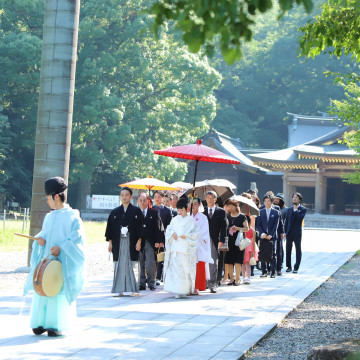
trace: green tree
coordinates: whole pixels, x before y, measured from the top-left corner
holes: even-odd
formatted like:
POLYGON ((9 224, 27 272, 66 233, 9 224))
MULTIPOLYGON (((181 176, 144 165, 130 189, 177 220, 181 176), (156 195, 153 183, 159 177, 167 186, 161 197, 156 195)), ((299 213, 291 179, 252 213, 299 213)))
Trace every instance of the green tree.
POLYGON ((8 152, 8 145, 9 141, 8 134, 8 127, 9 129, 8 121, 7 117, 3 115, 0 112, 0 191, 2 194, 5 190, 5 189, 4 185, 6 180, 6 175, 4 169, 4 161, 5 157, 8 152))
POLYGON ((217 44, 225 60, 228 64, 232 64, 242 57, 242 43, 251 41, 253 37, 253 25, 257 23, 259 15, 270 11, 274 4, 278 5, 279 13, 279 17, 281 17, 296 4, 303 4, 307 12, 311 11, 313 7, 313 0, 248 0, 244 1, 238 0, 216 0, 204 1, 192 0, 190 1, 156 0, 147 12, 154 15, 153 30, 157 35, 160 26, 164 25, 167 20, 175 21, 175 27, 181 31, 183 41, 188 47, 190 51, 196 53, 203 47, 208 55, 212 56, 215 49, 215 44, 217 44))
MULTIPOLYGON (((300 29, 303 34, 300 39, 299 53, 303 56, 314 58, 322 54, 326 54, 339 58, 345 56, 351 56, 352 60, 360 61, 360 45, 359 41, 360 35, 360 3, 355 0, 330 0, 320 7, 321 13, 318 15, 305 26, 300 29)), ((331 72, 328 73, 335 76, 335 83, 337 83, 343 88, 346 98, 343 100, 335 100, 332 109, 332 114, 338 117, 351 129, 344 140, 347 145, 358 153, 360 157, 360 78, 358 74, 359 70, 357 64, 353 71, 347 73, 331 72)), ((347 181, 360 184, 360 172, 358 172, 346 177, 347 181)), ((360 165, 354 167, 360 171, 360 165)))
POLYGON ((137 2, 129 1, 122 3, 115 1, 88 1, 83 9, 79 37, 80 44, 75 99, 72 162, 71 160, 72 180, 81 182, 78 193, 80 197, 79 202, 83 204, 85 195, 91 193, 91 184, 96 178, 99 185, 100 174, 117 174, 118 178, 114 179, 113 188, 122 181, 149 175, 168 180, 183 179, 187 170, 186 164, 178 162, 171 158, 160 157, 152 153, 154 149, 195 141, 196 137, 208 130, 209 123, 216 115, 216 100, 213 94, 214 89, 220 84, 221 77, 208 63, 206 59, 190 53, 170 35, 164 33, 157 43, 149 32, 145 31, 149 18, 146 14, 136 15, 150 2, 146 1, 137 2))
POLYGON ((332 85, 332 80, 322 75, 327 71, 349 71, 353 66, 348 59, 329 59, 324 55, 308 62, 303 58, 298 58, 296 51, 298 44, 298 28, 306 23, 307 19, 304 15, 301 8, 294 9, 279 22, 277 18, 278 9, 274 8, 270 13, 259 16, 259 22, 254 28, 254 37, 252 42, 244 45, 243 50, 244 57, 232 66, 227 66, 217 54, 212 60, 215 67, 224 77, 220 87, 215 93, 220 106, 212 126, 230 136, 240 137, 247 147, 282 148, 287 145, 287 112, 313 115, 320 111, 326 111, 330 103, 330 99, 343 98, 343 91, 338 87, 332 85))
MULTIPOLYGON (((181 178, 185 175, 187 167, 184 163, 153 155, 153 149, 195 141, 196 137, 206 132, 216 112, 216 101, 213 91, 220 84, 221 76, 209 64, 205 58, 190 53, 171 35, 162 33, 159 42, 155 41, 149 30, 150 16, 138 13, 150 5, 150 1, 99 1, 90 0, 82 2, 79 39, 73 124, 70 181, 74 187, 78 184, 79 195, 89 193, 91 184, 102 191, 115 191, 119 182, 138 176, 152 175, 169 180, 181 178)), ((2 128, 9 137, 2 166, 6 171, 4 185, 6 194, 24 204, 30 200, 32 172, 42 38, 43 0, 0 0, 0 116, 7 119, 7 126, 2 128)))
POLYGON ((25 2, 0 1, 0 116, 6 119, 7 125, 2 130, 2 136, 6 137, 7 149, 3 161, 2 170, 6 170, 6 175, 3 180, 3 187, 8 198, 13 199, 16 193, 16 200, 25 205, 29 205, 29 199, 31 192, 33 159, 38 90, 39 84, 39 72, 41 52, 41 40, 36 29, 32 35, 32 21, 38 17, 34 9, 34 19, 30 19, 21 12, 26 8, 25 3, 31 8, 25 10, 28 11, 36 5, 36 0, 30 7, 30 2, 25 2), (19 12, 12 8, 18 4, 23 5, 19 7, 19 12))

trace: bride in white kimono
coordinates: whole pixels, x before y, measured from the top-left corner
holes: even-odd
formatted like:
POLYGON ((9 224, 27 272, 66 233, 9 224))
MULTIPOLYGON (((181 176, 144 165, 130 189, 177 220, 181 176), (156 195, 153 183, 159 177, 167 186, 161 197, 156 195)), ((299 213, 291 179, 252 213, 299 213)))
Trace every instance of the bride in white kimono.
POLYGON ((178 215, 172 219, 166 230, 165 238, 166 242, 165 248, 166 248, 164 264, 164 290, 176 294, 175 298, 180 298, 195 291, 196 266, 197 258, 196 253, 199 234, 199 228, 194 219, 187 214, 188 200, 181 197, 177 203, 178 215))

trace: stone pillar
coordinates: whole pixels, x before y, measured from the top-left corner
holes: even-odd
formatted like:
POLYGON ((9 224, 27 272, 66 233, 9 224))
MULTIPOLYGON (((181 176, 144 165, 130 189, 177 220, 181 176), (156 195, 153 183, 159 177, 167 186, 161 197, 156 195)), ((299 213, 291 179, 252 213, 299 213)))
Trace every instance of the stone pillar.
MULTIPOLYGON (((44 182, 47 177, 60 176, 68 181, 70 154, 73 106, 78 35, 80 0, 45 0, 43 36, 38 111, 37 119, 35 151, 32 194, 30 235, 34 236, 41 230, 43 219, 49 208, 43 199, 44 193, 44 182)), ((29 242, 28 263, 30 258, 32 242, 29 242)))
POLYGON ((287 204, 291 204, 291 194, 292 196, 290 183, 288 180, 288 172, 285 171, 283 177, 283 190, 284 200, 287 206, 290 206, 287 204))
POLYGON ((326 177, 325 177, 322 169, 317 169, 316 172, 315 193, 315 213, 319 214, 324 212, 326 209, 326 199, 327 181, 326 177))

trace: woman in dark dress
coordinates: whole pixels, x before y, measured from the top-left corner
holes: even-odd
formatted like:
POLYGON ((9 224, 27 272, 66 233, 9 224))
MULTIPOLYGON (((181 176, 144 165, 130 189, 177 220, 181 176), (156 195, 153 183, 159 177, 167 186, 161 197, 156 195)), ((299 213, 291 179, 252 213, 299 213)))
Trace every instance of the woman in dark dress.
POLYGON ((249 230, 248 223, 246 216, 240 213, 240 210, 237 202, 232 200, 227 201, 227 206, 230 213, 228 216, 229 227, 228 225, 229 232, 228 235, 228 241, 229 251, 226 252, 225 257, 225 274, 224 279, 227 279, 228 275, 230 277, 230 281, 227 285, 239 285, 240 281, 241 265, 243 264, 244 252, 240 250, 239 246, 235 245, 235 242, 239 231, 246 232, 249 230), (234 279, 234 264, 236 273, 235 280, 234 279))

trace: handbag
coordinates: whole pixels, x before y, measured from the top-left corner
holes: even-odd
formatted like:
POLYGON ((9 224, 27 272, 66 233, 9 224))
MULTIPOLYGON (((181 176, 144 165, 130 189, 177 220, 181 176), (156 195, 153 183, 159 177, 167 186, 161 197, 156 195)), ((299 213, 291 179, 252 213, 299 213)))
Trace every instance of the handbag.
POLYGON ((243 233, 244 232, 239 231, 235 241, 235 246, 240 246, 241 243, 244 238, 243 233))
POLYGON ((272 261, 273 257, 273 241, 271 240, 264 239, 260 239, 260 249, 258 255, 259 261, 269 262, 272 261))
POLYGON ((249 261, 249 263, 251 266, 255 266, 257 262, 255 258, 255 257, 252 256, 249 261))
POLYGON ((158 251, 156 255, 157 255, 157 262, 163 262, 165 257, 165 251, 160 252, 160 248, 158 248, 158 251))
POLYGON ((246 236, 240 243, 239 247, 241 251, 245 249, 245 248, 251 244, 252 240, 247 238, 246 236))

